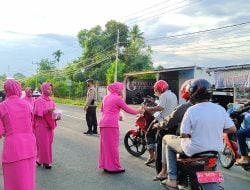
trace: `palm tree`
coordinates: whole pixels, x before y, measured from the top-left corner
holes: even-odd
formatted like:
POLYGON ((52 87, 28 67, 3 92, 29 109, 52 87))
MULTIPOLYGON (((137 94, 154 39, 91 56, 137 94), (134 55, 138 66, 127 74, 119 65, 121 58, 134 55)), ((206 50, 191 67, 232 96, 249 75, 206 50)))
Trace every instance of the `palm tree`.
POLYGON ((62 54, 63 56, 63 52, 60 51, 62 50, 58 50, 56 51, 52 54, 54 57, 57 63, 59 64, 59 63, 61 56, 62 54))
POLYGON ((133 49, 134 53, 139 52, 137 51, 141 49, 139 48, 142 48, 144 44, 144 40, 143 33, 142 31, 141 33, 138 25, 134 25, 130 31, 129 33, 130 43, 130 47, 132 51, 133 49))

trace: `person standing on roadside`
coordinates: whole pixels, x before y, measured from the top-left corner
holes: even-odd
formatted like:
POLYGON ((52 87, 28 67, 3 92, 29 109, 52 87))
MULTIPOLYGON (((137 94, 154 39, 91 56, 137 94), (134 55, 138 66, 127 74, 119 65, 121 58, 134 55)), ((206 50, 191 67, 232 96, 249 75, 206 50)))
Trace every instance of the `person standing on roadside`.
POLYGON ((52 168, 51 163, 52 165, 52 146, 54 135, 54 130, 56 127, 56 121, 52 116, 53 111, 54 113, 55 108, 55 104, 53 100, 49 97, 52 95, 52 84, 47 82, 46 82, 41 85, 41 89, 42 95, 35 101, 34 112, 34 122, 35 134, 37 142, 38 151, 37 160, 37 164, 39 167, 42 163, 45 169, 50 169, 52 168))
POLYGON ((0 104, 0 138, 4 138, 2 156, 2 164, 3 172, 4 190, 35 190, 35 161, 37 152, 36 145, 36 140, 34 134, 32 130, 32 121, 31 123, 32 111, 30 105, 26 102, 20 99, 21 93, 21 86, 15 79, 10 79, 5 81, 4 85, 4 89, 6 94, 6 100, 0 104))
POLYGON ((125 169, 121 166, 120 162, 119 153, 119 121, 119 114, 121 109, 130 114, 137 115, 135 114, 144 113, 144 111, 142 107, 138 109, 134 109, 128 106, 125 102, 122 97, 123 93, 124 84, 120 82, 116 82, 109 85, 108 88, 109 94, 105 96, 102 102, 101 110, 102 114, 99 122, 100 132, 100 144, 99 163, 98 167, 108 173, 120 173, 125 172, 125 169))
POLYGON ((96 102, 97 98, 97 94, 96 90, 94 86, 94 81, 93 79, 89 79, 85 82, 87 82, 87 87, 88 87, 86 103, 84 107, 84 111, 86 111, 86 120, 88 128, 88 130, 83 134, 98 134, 97 129, 97 123, 96 110, 97 106, 96 102))

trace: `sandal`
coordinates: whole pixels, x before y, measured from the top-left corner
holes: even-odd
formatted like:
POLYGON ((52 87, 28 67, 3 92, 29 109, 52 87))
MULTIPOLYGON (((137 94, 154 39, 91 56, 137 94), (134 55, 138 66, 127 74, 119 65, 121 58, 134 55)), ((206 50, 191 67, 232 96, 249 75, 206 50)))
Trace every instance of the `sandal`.
POLYGON ((172 187, 174 186, 170 186, 166 184, 165 185, 164 187, 169 190, 179 190, 179 187, 178 186, 172 187))
POLYGON ((161 181, 167 179, 167 177, 162 176, 164 177, 160 176, 155 176, 153 179, 153 181, 161 181))
POLYGON ((145 163, 143 164, 148 165, 152 163, 155 162, 155 159, 147 159, 145 163))
POLYGON ((235 165, 245 165, 250 164, 248 160, 246 160, 238 159, 237 161, 236 159, 235 165))

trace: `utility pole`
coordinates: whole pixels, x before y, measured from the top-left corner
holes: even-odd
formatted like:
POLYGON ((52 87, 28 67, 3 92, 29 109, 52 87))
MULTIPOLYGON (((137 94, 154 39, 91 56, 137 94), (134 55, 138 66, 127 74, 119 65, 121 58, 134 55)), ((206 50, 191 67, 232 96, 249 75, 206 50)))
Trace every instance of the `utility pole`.
POLYGON ((117 31, 117 36, 116 51, 116 58, 115 67, 114 82, 117 82, 117 70, 118 62, 119 48, 119 28, 117 31))
POLYGON ((35 62, 37 63, 32 62, 32 64, 35 64, 37 68, 36 69, 36 84, 35 91, 38 91, 38 67, 39 63, 35 62))

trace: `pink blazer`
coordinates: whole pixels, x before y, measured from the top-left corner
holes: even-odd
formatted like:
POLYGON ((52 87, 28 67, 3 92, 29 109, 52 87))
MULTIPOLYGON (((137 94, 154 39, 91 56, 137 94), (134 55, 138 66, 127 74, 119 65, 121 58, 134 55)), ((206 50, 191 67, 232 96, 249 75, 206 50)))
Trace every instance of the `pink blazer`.
POLYGON ((122 98, 115 93, 112 93, 104 97, 101 108, 102 115, 100 120, 99 123, 99 127, 119 127, 119 115, 120 109, 122 109, 126 112, 134 115, 139 113, 138 112, 138 111, 130 107, 126 104, 122 98))
POLYGON ((34 134, 33 135, 31 116, 32 118, 32 111, 30 106, 26 101, 21 100, 18 96, 14 95, 8 97, 5 101, 0 104, 0 137, 4 137, 3 149, 2 160, 3 163, 8 163, 34 157, 36 156, 36 142, 34 134))

